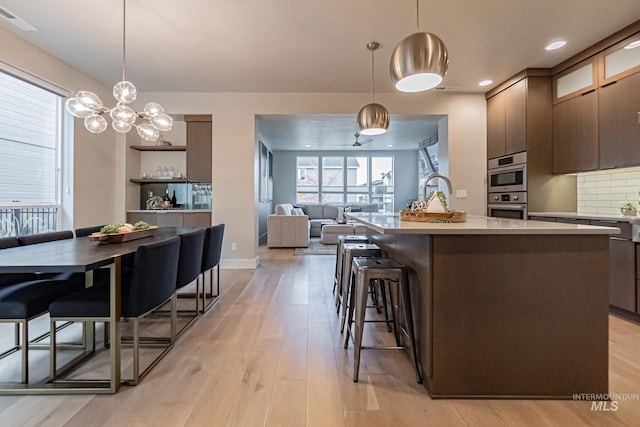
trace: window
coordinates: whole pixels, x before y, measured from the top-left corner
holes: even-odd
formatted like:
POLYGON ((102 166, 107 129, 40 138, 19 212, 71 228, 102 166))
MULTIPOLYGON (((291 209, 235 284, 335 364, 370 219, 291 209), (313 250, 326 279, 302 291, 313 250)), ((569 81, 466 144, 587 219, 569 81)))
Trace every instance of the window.
POLYGON ((322 201, 329 203, 342 203, 344 198, 344 157, 322 157, 322 201))
POLYGON ((317 203, 321 202, 343 205, 358 203, 377 203, 380 211, 393 212, 394 204, 393 157, 369 157, 365 156, 357 157, 331 156, 302 157, 297 157, 297 202, 317 203), (323 165, 320 169, 317 165, 323 165))
POLYGON ((318 167, 319 163, 317 157, 297 157, 297 192, 296 201, 300 203, 303 202, 319 202, 319 174, 318 167))
POLYGON ((3 184, 0 188, 0 236, 21 235, 56 230, 58 219, 57 211, 60 203, 59 176, 62 106, 62 96, 0 71, 0 180, 3 184))
POLYGON ((352 203, 369 203, 369 188, 368 184, 369 180, 368 167, 368 157, 347 157, 347 204, 352 203))

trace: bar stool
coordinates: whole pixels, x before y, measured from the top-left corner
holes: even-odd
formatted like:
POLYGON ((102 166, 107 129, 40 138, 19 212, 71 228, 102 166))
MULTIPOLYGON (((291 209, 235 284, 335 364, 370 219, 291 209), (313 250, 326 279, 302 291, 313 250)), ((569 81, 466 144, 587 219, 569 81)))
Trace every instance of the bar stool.
POLYGON ((353 283, 351 283, 351 270, 352 260, 356 257, 381 257, 382 255, 380 248, 377 245, 369 243, 343 243, 343 257, 342 261, 343 269, 342 269, 340 286, 341 292, 339 293, 340 299, 338 302, 338 310, 342 304, 341 319, 341 325, 340 332, 343 332, 348 308, 350 304, 349 301, 349 296, 353 291, 353 283))
POLYGON ((348 348, 349 338, 353 336, 354 344, 354 364, 353 381, 358 382, 361 349, 405 349, 406 347, 400 346, 399 325, 397 321, 399 306, 397 299, 393 302, 394 320, 394 328, 396 339, 396 346, 362 346, 362 341, 368 290, 372 280, 381 280, 390 286, 396 286, 396 293, 401 293, 406 323, 406 333, 411 341, 417 381, 422 382, 417 353, 417 348, 414 328, 407 269, 403 264, 391 258, 354 258, 352 265, 352 273, 355 283, 354 294, 349 309, 349 320, 344 348, 348 348), (355 320, 352 320, 354 308, 355 308, 355 320))
POLYGON ((363 235, 338 235, 336 263, 334 277, 334 281, 333 292, 336 296, 335 301, 337 307, 337 311, 339 312, 340 304, 340 296, 342 291, 341 286, 341 278, 343 266, 342 262, 343 258, 343 245, 346 243, 370 243, 367 237, 363 235))

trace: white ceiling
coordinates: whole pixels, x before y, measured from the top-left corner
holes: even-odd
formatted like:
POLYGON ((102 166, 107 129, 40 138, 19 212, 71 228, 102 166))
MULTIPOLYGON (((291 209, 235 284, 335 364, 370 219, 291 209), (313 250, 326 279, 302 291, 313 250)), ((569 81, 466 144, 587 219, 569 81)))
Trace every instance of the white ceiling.
MULTIPOLYGON (((370 40, 382 44, 376 54, 376 92, 394 92, 388 71, 389 59, 394 48, 401 39, 416 31, 416 2, 411 0, 127 0, 127 77, 143 92, 369 92, 371 88, 370 54, 365 47, 370 40)), ((442 84, 459 92, 483 93, 492 87, 480 88, 476 84, 485 78, 499 83, 527 67, 551 67, 640 18, 640 0, 442 0, 437 2, 420 0, 420 31, 433 32, 443 39, 449 50, 450 67, 442 84), (567 47, 554 52, 544 51, 545 44, 559 38, 567 39, 567 47)), ((122 28, 122 2, 118 0, 0 0, 0 6, 40 30, 26 33, 0 18, 0 25, 110 86, 121 78, 122 28)), ((302 125, 293 123, 282 128, 291 133, 302 125)))
POLYGON ((417 149, 419 142, 437 134, 439 116, 411 115, 391 115, 389 130, 384 134, 371 137, 360 135, 358 141, 363 145, 357 148, 353 147, 356 131, 356 115, 349 115, 260 115, 256 117, 256 128, 260 135, 268 144, 272 150, 351 150, 355 149, 363 151, 378 150, 396 150, 417 149))

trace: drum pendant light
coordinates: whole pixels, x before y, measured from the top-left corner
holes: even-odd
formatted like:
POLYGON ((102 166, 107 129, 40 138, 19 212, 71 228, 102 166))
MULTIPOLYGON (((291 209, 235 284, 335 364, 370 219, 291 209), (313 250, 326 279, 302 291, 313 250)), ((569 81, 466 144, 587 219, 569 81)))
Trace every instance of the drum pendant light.
POLYGON ((360 134, 367 135, 377 135, 385 133, 388 129, 390 118, 388 110, 382 105, 375 102, 375 82, 374 59, 374 51, 379 47, 379 43, 375 42, 371 42, 367 44, 367 49, 371 50, 372 60, 372 103, 365 105, 359 112, 357 116, 357 126, 360 134))
POLYGON ((390 63, 390 72, 391 78, 397 90, 404 92, 419 92, 431 89, 439 85, 447 71, 449 62, 447 49, 443 41, 437 36, 431 33, 419 32, 419 0, 417 0, 417 32, 403 39, 393 51, 390 63))

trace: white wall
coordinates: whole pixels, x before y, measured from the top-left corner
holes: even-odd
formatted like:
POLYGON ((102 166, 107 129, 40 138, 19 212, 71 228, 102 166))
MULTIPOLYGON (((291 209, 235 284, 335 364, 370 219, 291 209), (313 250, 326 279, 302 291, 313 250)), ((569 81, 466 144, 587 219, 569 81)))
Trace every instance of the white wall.
MULTIPOLYGON (((213 118, 213 223, 226 223, 222 267, 252 268, 259 263, 257 248, 258 244, 257 171, 255 141, 255 114, 352 114, 368 101, 369 94, 355 93, 148 93, 138 95, 141 103, 152 100, 160 103, 170 114, 211 114, 213 118), (237 243, 237 252, 230 252, 231 242, 237 243)), ((449 175, 455 189, 467 189, 469 198, 456 200, 451 204, 457 209, 480 215, 485 214, 486 138, 486 103, 483 95, 427 92, 418 94, 384 93, 378 95, 378 101, 387 107, 392 114, 448 115, 449 175)), ((126 179, 123 173, 120 180, 126 179)))
MULTIPOLYGON (((116 160, 121 138, 117 139, 114 131, 110 130, 102 134, 94 135, 85 130, 82 120, 74 119, 74 140, 73 144, 74 154, 74 176, 69 184, 71 193, 67 195, 74 199, 73 228, 113 222, 120 214, 115 188, 116 183, 116 160)), ((2 62, 65 89, 71 94, 79 90, 89 90, 98 94, 105 103, 116 105, 111 93, 111 88, 83 73, 0 27, 0 57, 2 62)), ((114 83, 118 77, 114 75, 114 83)))
MULTIPOLYGON (((213 118, 213 223, 226 223, 222 267, 255 267, 259 262, 257 248, 258 244, 257 169, 255 143, 255 114, 353 114, 369 101, 369 93, 142 93, 132 107, 137 108, 152 100, 161 103, 171 114, 211 114, 213 118), (237 252, 229 250, 233 242, 237 243, 237 252)), ((485 212, 486 104, 483 95, 428 92, 419 94, 379 93, 378 100, 393 114, 448 115, 449 173, 454 189, 468 189, 468 199, 456 200, 453 207, 481 216, 485 212)), ((128 148, 126 138, 110 130, 96 136, 85 130, 81 121, 76 119, 74 123, 74 175, 73 186, 75 227, 123 220, 125 216, 127 187, 131 186, 125 160, 128 148)), ((95 91, 108 106, 113 104, 110 81, 106 86, 5 30, 0 29, 0 58, 7 63, 66 89, 71 93, 81 89, 95 91)), ((114 84, 120 76, 114 76, 114 84)))
POLYGON ((631 202, 638 206, 640 198, 640 167, 634 167, 582 173, 577 175, 577 209, 578 213, 587 214, 598 214, 619 215, 621 207, 627 202, 631 202))

